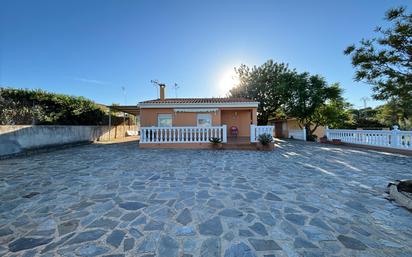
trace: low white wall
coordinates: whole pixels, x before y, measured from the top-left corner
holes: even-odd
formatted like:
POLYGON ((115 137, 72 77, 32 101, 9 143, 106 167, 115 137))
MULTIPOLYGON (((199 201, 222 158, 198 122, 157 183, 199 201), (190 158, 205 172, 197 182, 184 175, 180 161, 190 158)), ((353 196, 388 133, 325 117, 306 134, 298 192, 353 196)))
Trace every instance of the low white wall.
MULTIPOLYGON (((109 129, 108 126, 82 126, 34 125, 0 125, 0 156, 14 154, 27 150, 54 145, 59 145, 84 142, 89 142, 99 140, 108 140, 108 133, 109 129)), ((125 132, 122 129, 121 133, 112 133, 116 131, 116 127, 112 127, 110 139, 117 137, 124 137, 125 132)))

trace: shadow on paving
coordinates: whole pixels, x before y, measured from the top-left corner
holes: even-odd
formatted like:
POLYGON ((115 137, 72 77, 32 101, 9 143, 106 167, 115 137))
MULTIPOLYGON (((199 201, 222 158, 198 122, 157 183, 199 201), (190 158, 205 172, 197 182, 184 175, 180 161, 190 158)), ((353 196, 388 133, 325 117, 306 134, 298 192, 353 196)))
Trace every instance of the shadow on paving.
POLYGON ((0 160, 0 255, 50 256, 226 256, 412 256, 412 213, 383 198, 388 181, 408 178, 411 174, 412 158, 351 148, 294 141, 278 141, 278 147, 272 152, 245 151, 181 150, 139 149, 136 142, 109 144, 93 144, 20 158, 0 160))

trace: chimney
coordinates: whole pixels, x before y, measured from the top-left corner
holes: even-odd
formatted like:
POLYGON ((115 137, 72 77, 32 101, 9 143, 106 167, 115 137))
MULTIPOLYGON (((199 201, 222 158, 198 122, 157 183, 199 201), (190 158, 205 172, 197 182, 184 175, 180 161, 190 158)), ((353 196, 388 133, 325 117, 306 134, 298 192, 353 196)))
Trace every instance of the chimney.
POLYGON ((164 84, 159 84, 160 90, 160 100, 165 100, 165 89, 166 85, 164 84))

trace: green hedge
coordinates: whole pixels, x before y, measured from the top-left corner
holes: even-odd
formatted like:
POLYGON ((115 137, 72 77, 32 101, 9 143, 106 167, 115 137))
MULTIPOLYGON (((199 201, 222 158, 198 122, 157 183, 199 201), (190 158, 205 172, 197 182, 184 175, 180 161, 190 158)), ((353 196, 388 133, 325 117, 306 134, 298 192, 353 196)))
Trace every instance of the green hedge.
POLYGON ((29 124, 48 125, 99 125, 108 124, 108 112, 106 108, 97 104, 90 100, 83 97, 78 97, 52 93, 38 89, 34 90, 9 88, 0 88, 0 124, 5 125, 25 125, 29 124))

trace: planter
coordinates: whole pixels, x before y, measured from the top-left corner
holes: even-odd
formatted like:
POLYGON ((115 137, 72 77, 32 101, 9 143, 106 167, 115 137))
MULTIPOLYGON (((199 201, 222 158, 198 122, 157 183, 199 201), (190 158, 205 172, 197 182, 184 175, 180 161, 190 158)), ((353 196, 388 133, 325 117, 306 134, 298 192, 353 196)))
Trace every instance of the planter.
POLYGON ((323 137, 322 136, 319 140, 319 143, 325 144, 328 143, 328 139, 323 137))
POLYGON ((342 143, 340 139, 332 139, 332 144, 337 145, 341 145, 342 143))
POLYGON ((221 143, 212 143, 212 149, 215 150, 221 150, 223 148, 223 144, 221 143))
POLYGON ((263 145, 259 142, 256 144, 257 150, 262 151, 272 151, 274 148, 274 144, 273 142, 266 145, 263 145))

